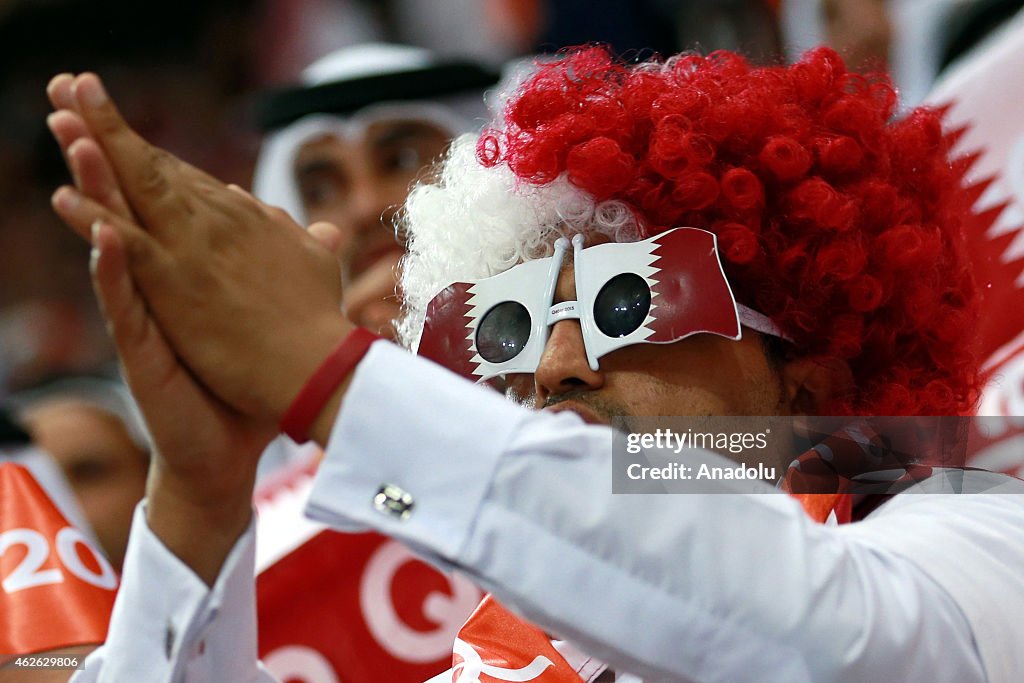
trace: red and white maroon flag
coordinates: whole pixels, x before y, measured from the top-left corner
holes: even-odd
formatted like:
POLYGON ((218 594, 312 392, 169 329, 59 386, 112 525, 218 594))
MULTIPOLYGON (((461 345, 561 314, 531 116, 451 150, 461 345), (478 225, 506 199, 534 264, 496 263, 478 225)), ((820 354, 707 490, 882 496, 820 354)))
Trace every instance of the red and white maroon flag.
POLYGON ((979 330, 986 384, 980 408, 976 419, 969 440, 969 465, 1024 476, 1024 353, 1024 122, 1020 115, 1020 104, 1024 99, 1024 14, 1019 14, 979 48, 949 69, 926 100, 943 111, 943 127, 952 146, 951 157, 961 172, 971 206, 965 221, 969 248, 983 305, 979 330))
POLYGON ((1 463, 0 468, 0 666, 4 656, 27 654, 87 644, 98 644, 105 640, 118 583, 116 574, 106 559, 76 527, 71 526, 27 469, 12 463, 1 463))

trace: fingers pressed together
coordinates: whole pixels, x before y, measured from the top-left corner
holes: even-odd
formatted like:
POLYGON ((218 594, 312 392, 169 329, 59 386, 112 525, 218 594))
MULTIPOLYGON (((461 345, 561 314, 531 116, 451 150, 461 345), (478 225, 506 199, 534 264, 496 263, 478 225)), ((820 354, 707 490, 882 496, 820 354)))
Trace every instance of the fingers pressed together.
POLYGON ((118 174, 102 144, 116 126, 108 122, 116 114, 97 77, 91 73, 75 77, 70 74, 60 74, 52 79, 47 88, 47 94, 56 111, 47 118, 47 123, 61 149, 76 186, 63 186, 57 189, 52 198, 53 209, 73 230, 85 239, 92 240, 93 226, 99 221, 117 230, 124 237, 140 238, 142 231, 136 223, 135 216, 120 186, 118 174), (97 112, 97 107, 106 107, 106 126, 101 128, 91 124, 104 120, 97 112))
POLYGON ((51 198, 55 211, 74 231, 94 245, 94 284, 121 352, 134 347, 131 330, 157 329, 185 365, 225 402, 248 415, 272 416, 284 410, 305 377, 349 326, 340 317, 340 278, 337 260, 323 246, 338 238, 335 231, 320 227, 312 238, 280 209, 266 206, 238 187, 230 187, 145 141, 127 125, 95 74, 63 75, 53 78, 47 92, 57 111, 47 119, 74 176, 75 186, 60 187, 51 198), (252 368, 265 368, 272 357, 279 360, 264 387, 252 387, 252 368))

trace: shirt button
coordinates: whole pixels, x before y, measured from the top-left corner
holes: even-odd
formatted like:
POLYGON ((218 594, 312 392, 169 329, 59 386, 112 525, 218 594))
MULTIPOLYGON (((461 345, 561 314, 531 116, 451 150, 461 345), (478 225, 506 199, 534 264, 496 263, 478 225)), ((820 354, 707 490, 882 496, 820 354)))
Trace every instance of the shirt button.
POLYGON ((409 518, 414 502, 412 495, 403 489, 393 484, 382 484, 373 500, 374 507, 380 513, 404 520, 409 518))
POLYGON ((164 638, 164 653, 167 660, 170 661, 172 657, 173 653, 176 636, 176 632, 173 623, 169 619, 166 624, 164 638))

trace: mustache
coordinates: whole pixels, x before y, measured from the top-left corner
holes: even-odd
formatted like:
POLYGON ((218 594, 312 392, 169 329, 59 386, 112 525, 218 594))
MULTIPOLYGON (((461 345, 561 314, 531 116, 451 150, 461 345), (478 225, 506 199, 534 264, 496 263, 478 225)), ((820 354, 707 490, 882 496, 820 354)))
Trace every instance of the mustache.
POLYGON ((610 400, 595 394, 591 390, 579 389, 548 396, 539 408, 546 409, 570 401, 576 402, 584 405, 597 415, 601 417, 607 424, 611 424, 614 417, 633 417, 632 412, 628 410, 626 406, 616 401, 610 400))

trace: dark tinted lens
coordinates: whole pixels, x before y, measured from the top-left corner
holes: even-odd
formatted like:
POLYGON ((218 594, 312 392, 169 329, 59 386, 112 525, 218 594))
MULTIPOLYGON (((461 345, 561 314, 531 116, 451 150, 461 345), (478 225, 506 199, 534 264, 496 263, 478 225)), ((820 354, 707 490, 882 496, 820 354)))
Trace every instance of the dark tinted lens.
POLYGON ((512 359, 521 353, 530 337, 531 329, 531 320, 528 310, 519 302, 505 301, 491 308, 481 319, 476 329, 476 344, 479 355, 490 363, 501 363, 512 359))
POLYGON ((634 332, 642 325, 648 314, 651 302, 651 292, 645 280, 635 273, 624 273, 614 277, 603 286, 595 299, 594 308, 594 320, 601 332, 610 337, 622 337, 634 332))

